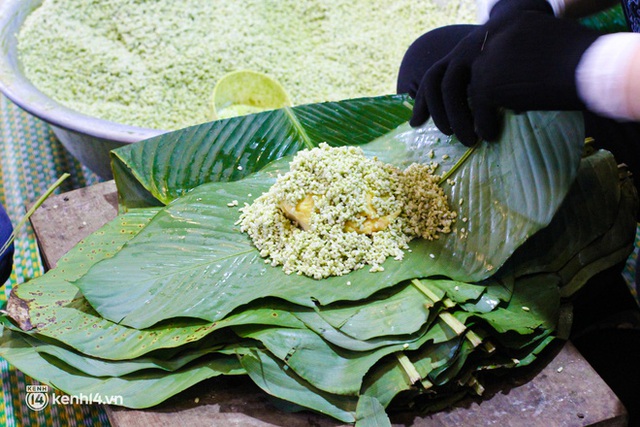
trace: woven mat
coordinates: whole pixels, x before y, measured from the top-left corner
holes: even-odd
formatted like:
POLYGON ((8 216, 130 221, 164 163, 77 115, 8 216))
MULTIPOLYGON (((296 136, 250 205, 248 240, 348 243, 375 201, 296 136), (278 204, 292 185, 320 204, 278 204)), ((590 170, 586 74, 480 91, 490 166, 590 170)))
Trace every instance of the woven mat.
MULTIPOLYGON (((0 94, 0 199, 15 226, 25 213, 25 206, 36 199, 66 171, 71 175, 56 192, 59 193, 94 184, 100 181, 98 177, 74 159, 57 140, 47 125, 25 113, 0 94)), ((38 383, 10 366, 0 358, 0 370, 2 377, 2 388, 0 392, 0 426, 110 426, 103 407, 97 405, 48 405, 44 410, 36 412, 27 407, 25 401, 25 386, 38 383)), ((14 268, 9 280, 0 294, 0 303, 4 306, 12 287, 43 274, 43 268, 33 231, 26 225, 17 235, 15 242, 14 268)))
MULTIPOLYGON (((65 172, 72 174, 57 191, 58 193, 98 183, 100 179, 92 172, 78 163, 57 140, 46 124, 33 118, 18 108, 0 94, 0 198, 15 226, 25 212, 25 206, 36 199, 65 172)), ((0 359, 0 371, 2 375, 2 388, 0 392, 0 425, 13 426, 110 426, 103 407, 99 405, 50 405, 37 413, 27 407, 25 401, 25 385, 38 384, 0 359)), ((17 235, 15 242, 14 268, 10 279, 0 294, 0 304, 4 305, 13 286, 43 274, 43 268, 32 229, 27 224, 17 235)), ((638 253, 638 237, 635 252, 631 257, 623 274, 629 283, 633 283, 635 260, 638 253)), ((631 286, 633 292, 637 296, 636 290, 631 286)))

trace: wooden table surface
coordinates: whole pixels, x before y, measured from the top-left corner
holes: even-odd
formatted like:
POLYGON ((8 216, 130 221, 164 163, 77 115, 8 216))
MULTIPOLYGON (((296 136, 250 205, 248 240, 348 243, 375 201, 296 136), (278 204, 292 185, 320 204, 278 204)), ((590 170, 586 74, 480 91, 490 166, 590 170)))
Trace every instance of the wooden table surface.
MULTIPOLYGON (((482 399, 469 397, 448 410, 425 416, 412 413, 394 414, 390 417, 394 425, 409 426, 540 426, 544 427, 567 426, 623 426, 627 424, 627 413, 621 402, 570 342, 559 344, 549 350, 535 369, 524 369, 486 385, 486 392, 482 399)), ((107 407, 107 412, 113 427, 136 427, 189 425, 200 426, 273 426, 299 427, 340 425, 331 419, 311 412, 289 413, 277 408, 277 404, 246 377, 220 377, 198 384, 157 407, 145 410, 134 410, 118 407, 107 407)), ((81 240, 117 215, 117 193, 113 180, 108 182, 50 197, 31 218, 45 266, 53 268, 59 258, 81 240)))

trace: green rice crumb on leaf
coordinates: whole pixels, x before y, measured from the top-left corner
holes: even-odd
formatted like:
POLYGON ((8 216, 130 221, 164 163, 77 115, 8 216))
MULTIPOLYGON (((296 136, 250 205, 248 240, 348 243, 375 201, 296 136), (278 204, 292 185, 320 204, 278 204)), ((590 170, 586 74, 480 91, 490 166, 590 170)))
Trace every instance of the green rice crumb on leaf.
POLYGON ((438 239, 439 233, 449 233, 457 215, 449 209, 446 195, 438 185, 439 177, 434 174, 437 164, 413 164, 404 171, 373 158, 367 158, 360 147, 331 147, 324 142, 319 147, 299 152, 290 163, 290 172, 279 176, 270 190, 259 197, 253 203, 242 208, 239 223, 242 231, 248 234, 266 262, 274 266, 282 265, 284 272, 288 274, 294 273, 320 279, 330 276, 340 276, 369 265, 371 272, 384 271, 382 265, 388 257, 402 260, 412 238, 438 239))

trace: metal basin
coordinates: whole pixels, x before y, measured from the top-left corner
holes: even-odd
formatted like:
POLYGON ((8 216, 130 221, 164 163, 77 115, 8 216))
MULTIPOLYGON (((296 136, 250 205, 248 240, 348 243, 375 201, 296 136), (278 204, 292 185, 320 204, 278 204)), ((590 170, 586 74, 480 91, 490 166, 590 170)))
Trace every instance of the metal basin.
POLYGON ((112 149, 165 133, 165 130, 150 129, 120 124, 92 117, 70 109, 58 103, 41 92, 27 80, 23 73, 22 68, 17 56, 17 42, 16 35, 27 16, 41 4, 43 0, 1 0, 0 5, 0 92, 25 111, 49 124, 56 136, 67 150, 83 164, 104 179, 110 179, 112 175, 109 153, 112 149))

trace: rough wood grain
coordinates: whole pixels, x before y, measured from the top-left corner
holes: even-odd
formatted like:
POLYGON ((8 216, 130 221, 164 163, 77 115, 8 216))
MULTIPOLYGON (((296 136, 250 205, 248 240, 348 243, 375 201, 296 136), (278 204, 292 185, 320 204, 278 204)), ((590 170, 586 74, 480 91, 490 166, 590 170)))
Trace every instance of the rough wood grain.
POLYGON ((31 217, 31 223, 34 228, 41 254, 46 268, 54 268, 57 261, 81 240, 117 216, 118 202, 116 188, 114 181, 108 181, 90 187, 86 187, 48 198, 31 217))
MULTIPOLYGON (((426 416, 413 413, 392 414, 392 422, 398 426, 434 426, 438 427, 469 426, 588 426, 592 425, 615 427, 627 425, 627 412, 615 395, 570 342, 560 344, 546 352, 536 370, 523 370, 495 379, 486 385, 486 392, 482 399, 470 398, 458 403, 455 407, 426 416)), ((146 410, 131 410, 119 407, 106 407, 113 427, 136 427, 188 425, 201 426, 281 426, 285 427, 334 426, 340 425, 325 416, 308 412, 290 413, 278 408, 277 404, 245 377, 222 377, 203 382, 154 408, 146 410)), ((109 182, 51 197, 31 219, 47 267, 55 267, 56 261, 83 238, 117 215, 117 195, 114 182, 109 182)))

